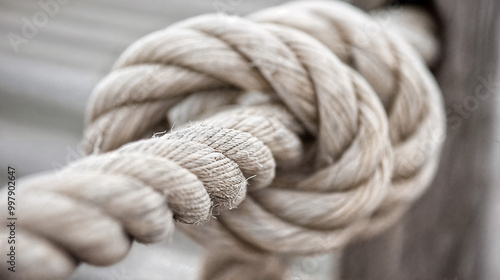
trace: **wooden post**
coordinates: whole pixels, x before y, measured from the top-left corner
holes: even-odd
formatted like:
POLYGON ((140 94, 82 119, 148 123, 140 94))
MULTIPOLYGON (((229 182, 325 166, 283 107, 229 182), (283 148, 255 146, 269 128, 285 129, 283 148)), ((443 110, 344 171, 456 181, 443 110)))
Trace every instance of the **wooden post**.
POLYGON ((441 64, 436 68, 435 73, 444 95, 448 121, 447 137, 437 177, 427 193, 414 206, 401 222, 385 233, 374 239, 355 244, 345 249, 341 267, 341 279, 350 280, 365 279, 369 280, 384 279, 407 280, 481 279, 484 274, 483 268, 484 228, 484 219, 489 193, 495 185, 492 174, 499 171, 499 166, 492 166, 494 145, 498 145, 498 137, 495 133, 494 109, 497 105, 500 86, 497 71, 500 50, 497 39, 500 33, 499 23, 500 3, 495 0, 463 0, 459 1, 437 0, 433 3, 442 22, 444 44, 441 64))

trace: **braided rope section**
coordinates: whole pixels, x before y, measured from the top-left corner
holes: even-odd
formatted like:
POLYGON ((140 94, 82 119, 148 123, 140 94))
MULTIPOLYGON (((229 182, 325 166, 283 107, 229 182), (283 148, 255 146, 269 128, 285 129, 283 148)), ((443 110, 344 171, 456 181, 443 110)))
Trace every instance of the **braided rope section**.
MULTIPOLYGON (((148 243, 158 242, 169 237, 174 229, 173 220, 189 224, 201 224, 209 219, 213 210, 230 209, 241 203, 246 194, 247 178, 252 174, 260 179, 253 182, 252 187, 256 189, 269 185, 274 175, 275 162, 269 148, 261 141, 244 131, 246 127, 258 127, 267 132, 272 141, 269 146, 282 148, 283 140, 291 140, 287 149, 300 150, 300 140, 278 123, 272 124, 267 118, 259 117, 238 121, 237 112, 227 112, 224 117, 234 120, 223 127, 210 125, 219 121, 215 118, 201 125, 195 125, 161 137, 131 143, 113 152, 100 155, 92 155, 76 162, 56 175, 52 174, 36 177, 24 183, 18 195, 20 208, 17 215, 23 219, 18 222, 19 244, 17 254, 24 257, 16 275, 20 279, 60 279, 68 276, 74 269, 78 260, 97 265, 110 265, 122 259, 130 248, 132 237, 139 242, 148 243)), ((0 235, 7 239, 9 233, 3 230, 0 235)))
MULTIPOLYGON (((425 64, 435 60, 438 44, 432 33, 432 22, 422 11, 407 8, 394 18, 387 30, 381 29, 375 36, 366 34, 367 26, 380 26, 377 22, 386 12, 370 16, 345 3, 308 1, 288 4, 249 15, 248 19, 210 15, 192 18, 146 36, 129 47, 117 61, 112 72, 96 86, 89 103, 83 147, 91 155, 77 162, 57 176, 50 175, 27 182, 23 185, 20 240, 20 254, 31 255, 24 270, 27 279, 58 279, 67 276, 79 261, 100 265, 110 264, 122 259, 130 247, 131 237, 140 242, 156 242, 170 236, 173 220, 188 224, 204 224, 214 212, 221 215, 202 226, 177 225, 205 247, 284 253, 307 254, 339 249, 355 239, 369 237, 391 226, 425 190, 435 174, 444 133, 444 115, 440 92, 425 64), (162 136, 150 138, 153 132, 169 130, 174 123, 176 128, 162 136), (404 39, 419 36, 420 40, 404 39)), ((0 237, 9 234, 1 228, 0 237)))
MULTIPOLYGON (((235 243, 247 243, 262 250, 286 252, 311 252, 339 247, 360 234, 370 236, 384 229, 400 217, 411 203, 422 194, 435 172, 444 131, 444 120, 440 92, 422 60, 432 63, 437 53, 437 41, 432 35, 432 21, 419 10, 408 8, 389 22, 398 29, 380 30, 375 36, 366 34, 367 27, 379 24, 364 13, 344 3, 307 1, 292 3, 264 10, 248 17, 254 21, 234 17, 222 18, 211 15, 193 18, 146 36, 128 48, 117 61, 114 71, 96 87, 89 109, 86 146, 106 152, 143 136, 150 128, 162 123, 165 128, 170 124, 201 118, 226 104, 235 104, 239 91, 260 91, 285 105, 315 141, 308 154, 314 153, 293 170, 278 172, 272 188, 252 193, 243 205, 209 224, 215 233, 209 244, 226 243, 234 238, 214 238, 225 232, 227 236, 237 237, 235 243), (383 203, 376 200, 358 213, 355 209, 365 202, 363 195, 370 195, 370 184, 384 185, 383 203), (386 133, 386 121, 391 148, 386 150, 375 136, 386 133), (385 114, 379 114, 372 97, 374 89, 385 109, 385 114), (144 83, 149 77, 151 86, 144 91, 144 83), (353 216, 367 218, 356 224, 353 216), (413 47, 402 38, 424 38, 410 41, 413 47), (132 127, 125 130, 120 125, 125 122, 132 127), (381 161, 392 153, 393 160, 381 161), (190 96, 179 102, 179 96, 190 96), (177 117, 183 110, 185 115, 177 117)), ((204 229, 191 229, 191 235, 203 243, 204 229)))

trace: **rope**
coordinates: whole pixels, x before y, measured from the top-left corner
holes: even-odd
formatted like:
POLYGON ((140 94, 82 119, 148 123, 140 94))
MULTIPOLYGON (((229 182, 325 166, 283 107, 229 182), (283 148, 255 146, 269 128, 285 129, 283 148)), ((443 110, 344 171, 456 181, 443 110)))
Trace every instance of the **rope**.
MULTIPOLYGON (((176 225, 207 248, 262 254, 309 254, 339 249, 356 239, 370 237, 392 225, 425 190, 435 174, 444 133, 444 113, 439 89, 423 62, 433 63, 437 56, 437 41, 432 35, 432 20, 420 10, 408 7, 400 14, 386 10, 371 17, 345 3, 308 1, 291 3, 252 14, 247 19, 209 15, 192 18, 146 36, 130 46, 117 61, 112 72, 95 87, 89 103, 83 147, 89 155, 56 175, 47 175, 25 183, 20 194, 19 255, 24 257, 19 272, 27 279, 59 279, 70 275, 79 261, 108 266, 122 259, 130 248, 131 238, 144 243, 157 242, 169 237, 173 229, 173 221, 204 226, 176 225), (391 14, 388 26, 371 35, 366 33, 366 28, 381 26, 380 20, 391 14), (142 140, 158 131, 168 130, 174 123, 177 128, 164 135, 142 140), (204 120, 192 125, 189 120, 204 120), (212 214, 220 215, 208 221, 212 214)), ((210 279, 216 270, 212 267, 203 274, 210 279)), ((252 263, 263 263, 252 257, 240 257, 252 263)), ((5 276, 6 264, 2 262, 0 275, 5 276)), ((7 238, 8 232, 1 228, 0 238, 7 238)), ((222 273, 235 276, 236 270, 222 273)), ((226 261, 212 260, 212 265, 226 261)), ((250 271, 246 265, 240 271, 250 271)))

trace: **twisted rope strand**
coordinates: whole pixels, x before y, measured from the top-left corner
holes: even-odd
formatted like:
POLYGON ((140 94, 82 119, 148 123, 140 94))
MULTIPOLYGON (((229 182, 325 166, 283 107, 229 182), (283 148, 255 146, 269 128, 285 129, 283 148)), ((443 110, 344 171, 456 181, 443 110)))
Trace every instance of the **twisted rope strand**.
MULTIPOLYGON (((275 163, 270 151, 262 142, 248 133, 230 128, 235 127, 255 129, 253 123, 257 123, 269 135, 265 141, 280 151, 283 140, 291 140, 287 150, 296 150, 288 155, 301 155, 301 144, 296 135, 288 130, 279 121, 279 113, 273 120, 257 116, 238 120, 239 112, 224 112, 225 116, 217 116, 201 125, 194 125, 160 137, 131 143, 113 152, 100 155, 92 155, 78 161, 58 175, 40 176, 24 183, 20 200, 24 206, 19 214, 23 219, 19 226, 24 238, 23 243, 31 246, 20 246, 18 253, 24 255, 33 250, 46 252, 38 258, 50 258, 55 256, 49 266, 66 265, 64 269, 57 269, 43 279, 58 279, 66 277, 77 263, 73 259, 97 265, 109 265, 122 259, 130 248, 130 235, 139 242, 148 243, 157 242, 170 236, 173 230, 173 218, 182 223, 199 224, 207 221, 215 207, 222 209, 235 207, 245 198, 247 179, 244 175, 256 178, 250 184, 254 189, 268 185, 273 178, 275 163), (213 123, 221 123, 224 119, 229 120, 223 127, 210 126, 213 123)), ((20 271, 21 277, 42 279, 34 276, 39 269, 36 259, 20 271)), ((3 228, 1 234, 7 234, 3 228)))

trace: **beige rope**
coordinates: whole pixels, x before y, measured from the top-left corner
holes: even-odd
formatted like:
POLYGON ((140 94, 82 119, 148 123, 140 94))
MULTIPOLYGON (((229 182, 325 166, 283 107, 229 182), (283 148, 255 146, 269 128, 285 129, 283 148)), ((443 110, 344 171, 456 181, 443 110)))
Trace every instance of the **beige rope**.
MULTIPOLYGON (((255 174, 254 188, 268 185, 273 177, 275 163, 270 151, 263 143, 248 133, 238 130, 209 126, 209 119, 208 124, 192 126, 164 136, 132 143, 110 153, 88 156, 62 171, 59 175, 45 175, 24 183, 17 196, 20 200, 18 213, 20 230, 17 238, 21 241, 16 253, 21 256, 32 255, 32 251, 42 251, 44 254, 34 255, 28 264, 21 260, 17 276, 29 279, 62 279, 71 272, 76 264, 74 259, 97 265, 109 265, 122 259, 130 248, 130 235, 140 242, 148 243, 157 242, 168 237, 173 229, 172 217, 179 222, 197 224, 205 222, 210 216, 213 208, 221 209, 234 207, 243 200, 246 190, 246 173, 255 174), (48 272, 38 263, 58 269, 48 272)), ((251 121, 257 122, 261 128, 267 131, 272 139, 277 139, 270 146, 275 146, 283 136, 289 140, 292 133, 276 129, 264 117, 254 117, 251 121)), ((255 126, 246 120, 232 123, 236 126, 255 126)), ((7 238, 7 232, 1 231, 2 236, 7 238)), ((3 212, 2 218, 7 218, 3 212)))
MULTIPOLYGON (((423 192, 433 177, 439 157, 444 131, 444 112, 439 89, 423 62, 433 63, 437 52, 437 41, 432 35, 432 22, 422 11, 408 8, 399 14, 387 11, 375 14, 379 24, 364 13, 344 3, 307 1, 291 3, 250 15, 248 19, 210 15, 193 18, 146 36, 129 47, 118 60, 113 71, 96 86, 89 104, 83 146, 91 155, 63 171, 61 176, 48 176, 28 182, 23 186, 20 239, 27 240, 18 248, 20 256, 35 252, 22 270, 27 279, 64 279, 79 261, 103 265, 119 261, 129 249, 131 236, 140 242, 155 242, 169 236, 173 219, 190 225, 207 222, 212 212, 220 215, 203 226, 179 226, 207 248, 249 251, 253 254, 265 252, 307 254, 341 248, 353 240, 371 236, 392 225, 423 192), (395 15, 391 23, 374 34, 366 32, 367 28, 381 26, 380 19, 388 14, 395 15), (177 128, 163 136, 123 145, 140 139, 154 131, 168 130, 174 123, 177 128), (50 268, 42 273, 36 262, 50 268), (196 124, 184 124, 195 119, 204 121, 196 124), (414 35, 421 39, 405 42, 414 35)), ((212 276, 213 268, 204 271, 212 276)), ((8 233, 1 229, 0 238, 8 233)))

